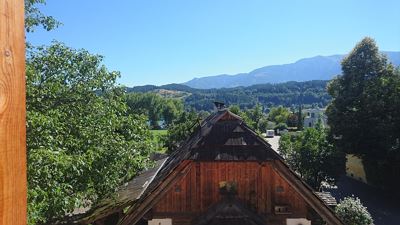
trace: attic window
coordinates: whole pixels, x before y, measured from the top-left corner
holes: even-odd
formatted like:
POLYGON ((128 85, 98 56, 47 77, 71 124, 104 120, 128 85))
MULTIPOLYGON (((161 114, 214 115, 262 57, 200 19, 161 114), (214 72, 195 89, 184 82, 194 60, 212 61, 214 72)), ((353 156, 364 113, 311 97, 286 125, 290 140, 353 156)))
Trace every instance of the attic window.
POLYGON ((175 187, 175 191, 176 193, 180 193, 181 192, 181 188, 180 185, 176 185, 175 187))
POLYGON ((243 138, 244 137, 241 137, 237 138, 230 138, 223 144, 226 145, 247 145, 247 144, 243 138))
POLYGON ((233 132, 240 133, 244 132, 244 130, 239 126, 237 126, 233 131, 233 132))
POLYGON ((220 182, 219 183, 219 190, 221 194, 229 195, 233 195, 237 194, 237 183, 234 181, 222 181, 220 182))

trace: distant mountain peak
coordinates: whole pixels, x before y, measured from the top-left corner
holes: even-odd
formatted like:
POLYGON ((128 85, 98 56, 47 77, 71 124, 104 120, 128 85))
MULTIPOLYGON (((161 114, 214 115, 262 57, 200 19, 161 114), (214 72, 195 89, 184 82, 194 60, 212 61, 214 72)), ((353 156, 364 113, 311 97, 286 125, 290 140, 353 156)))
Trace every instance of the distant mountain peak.
MULTIPOLYGON (((339 54, 326 56, 317 55, 313 57, 300 59, 293 63, 278 65, 272 65, 258 68, 248 73, 241 73, 234 75, 220 74, 220 75, 195 78, 182 84, 184 84, 193 88, 203 89, 218 88, 228 88, 242 86, 250 86, 255 84, 270 83, 281 83, 289 81, 294 81, 329 80, 341 73, 341 68, 340 61, 347 55, 339 54)), ((385 51, 381 52, 387 55, 389 60, 396 66, 400 66, 400 52, 389 51, 385 51)))

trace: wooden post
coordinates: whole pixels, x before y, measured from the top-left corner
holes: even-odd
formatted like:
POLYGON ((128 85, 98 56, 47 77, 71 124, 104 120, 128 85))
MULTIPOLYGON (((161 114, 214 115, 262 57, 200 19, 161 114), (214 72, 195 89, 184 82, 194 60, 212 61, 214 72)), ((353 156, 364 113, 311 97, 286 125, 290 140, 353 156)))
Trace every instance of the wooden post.
POLYGON ((24 0, 0 0, 0 225, 22 225, 27 223, 26 212, 27 197, 26 157, 26 124, 25 119, 26 115, 25 98, 25 44, 24 21, 24 0))

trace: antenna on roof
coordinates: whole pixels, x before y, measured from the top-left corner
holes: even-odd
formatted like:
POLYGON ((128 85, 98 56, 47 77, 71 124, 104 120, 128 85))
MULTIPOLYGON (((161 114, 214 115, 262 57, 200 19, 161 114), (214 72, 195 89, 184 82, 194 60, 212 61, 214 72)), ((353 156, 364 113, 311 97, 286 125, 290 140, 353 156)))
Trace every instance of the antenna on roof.
POLYGON ((214 101, 214 104, 218 111, 219 110, 225 109, 225 104, 222 102, 214 101))

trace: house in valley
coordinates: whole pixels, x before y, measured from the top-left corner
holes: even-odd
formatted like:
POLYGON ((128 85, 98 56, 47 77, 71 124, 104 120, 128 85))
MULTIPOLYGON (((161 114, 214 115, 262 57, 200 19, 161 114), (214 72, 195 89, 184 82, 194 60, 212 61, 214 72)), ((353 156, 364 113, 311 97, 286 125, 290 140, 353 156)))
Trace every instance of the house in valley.
POLYGON ((311 108, 313 109, 304 109, 302 113, 305 115, 305 116, 303 120, 303 127, 306 128, 315 127, 318 122, 322 122, 321 123, 323 127, 327 127, 327 117, 325 114, 325 109, 315 108, 311 108))
POLYGON ((333 211, 323 195, 316 193, 293 171, 289 168, 280 155, 273 150, 270 145, 247 126, 240 117, 225 109, 220 109, 199 124, 195 130, 182 146, 166 158, 157 160, 155 167, 142 173, 121 189, 113 199, 107 200, 90 210, 70 218, 68 223, 83 224, 106 225, 116 224, 125 225, 226 225, 308 225, 323 221, 331 225, 339 225, 343 224, 333 211))

